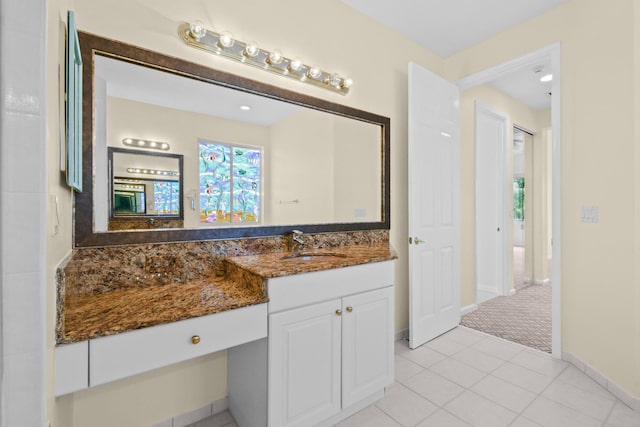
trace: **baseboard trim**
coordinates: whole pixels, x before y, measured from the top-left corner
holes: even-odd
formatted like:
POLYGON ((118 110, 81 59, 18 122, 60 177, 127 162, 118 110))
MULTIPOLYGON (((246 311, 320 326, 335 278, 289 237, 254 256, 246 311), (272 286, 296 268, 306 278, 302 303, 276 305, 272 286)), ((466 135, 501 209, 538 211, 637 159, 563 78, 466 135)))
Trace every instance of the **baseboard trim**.
POLYGON ((211 416, 227 410, 229 406, 228 398, 226 396, 225 398, 218 400, 206 405, 186 412, 165 420, 153 424, 149 427, 184 427, 202 420, 211 416))
POLYGON ((562 359, 570 363, 579 370, 584 373, 628 406, 638 412, 640 412, 640 398, 635 396, 627 391, 579 357, 572 353, 563 351, 562 354, 562 359))
POLYGON ((461 308, 461 316, 463 316, 472 312, 476 310, 477 308, 477 304, 472 304, 461 308))
POLYGON ((551 283, 551 280, 549 279, 545 279, 541 280, 537 280, 532 284, 539 285, 547 285, 551 283))

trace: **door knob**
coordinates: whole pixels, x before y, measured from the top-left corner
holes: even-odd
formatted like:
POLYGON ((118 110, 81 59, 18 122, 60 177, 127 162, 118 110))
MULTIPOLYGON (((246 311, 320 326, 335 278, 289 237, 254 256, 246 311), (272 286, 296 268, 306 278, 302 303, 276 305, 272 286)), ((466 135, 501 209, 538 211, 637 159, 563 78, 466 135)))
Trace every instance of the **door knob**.
POLYGON ((191 340, 192 344, 198 344, 200 341, 201 340, 199 336, 197 335, 195 335, 191 337, 191 340))
POLYGON ((349 306, 346 308, 347 312, 351 313, 352 311, 353 313, 353 307, 349 306))
POLYGON ((336 315, 341 316, 342 314, 342 310, 338 309, 337 311, 336 309, 336 315))
POLYGON ((418 237, 416 237, 414 238, 415 244, 419 244, 424 243, 426 242, 418 237))

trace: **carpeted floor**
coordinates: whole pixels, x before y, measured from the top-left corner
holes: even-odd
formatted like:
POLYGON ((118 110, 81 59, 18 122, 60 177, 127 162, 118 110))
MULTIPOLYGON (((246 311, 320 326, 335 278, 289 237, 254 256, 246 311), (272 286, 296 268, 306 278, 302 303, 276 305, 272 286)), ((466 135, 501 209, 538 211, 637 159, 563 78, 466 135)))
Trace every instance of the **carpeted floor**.
POLYGON ((513 296, 503 297, 497 297, 480 304, 476 310, 463 316, 460 324, 467 327, 550 353, 551 349, 551 309, 552 285, 530 285, 519 289, 513 296))

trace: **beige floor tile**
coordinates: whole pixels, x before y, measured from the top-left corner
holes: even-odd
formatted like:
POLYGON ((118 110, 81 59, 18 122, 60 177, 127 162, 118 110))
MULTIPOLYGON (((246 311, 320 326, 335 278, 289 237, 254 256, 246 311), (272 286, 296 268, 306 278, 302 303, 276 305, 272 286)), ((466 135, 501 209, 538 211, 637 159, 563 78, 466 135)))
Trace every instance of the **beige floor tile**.
POLYGON ((491 375, 502 379, 515 385, 519 386, 537 394, 542 392, 553 380, 552 378, 515 364, 508 362, 491 372, 491 375))
POLYGON ((400 425, 386 414, 375 406, 371 405, 339 423, 334 427, 400 427, 400 425))
POLYGON ((575 410, 541 396, 540 396, 523 412, 523 416, 539 424, 544 427, 600 427, 602 422, 581 413, 575 410))
POLYGON ((417 427, 471 427, 470 424, 463 421, 444 410, 440 409, 431 416, 416 426, 417 427))
POLYGON ((400 382, 405 380, 415 375, 424 370, 424 368, 412 362, 407 359, 400 356, 395 356, 395 380, 400 382))
POLYGON ((446 410, 475 427, 507 427, 518 415, 470 391, 466 391, 445 406, 446 410))
POLYGON ((442 406, 464 391, 464 389, 458 385, 441 377, 434 373, 428 371, 424 371, 412 377, 405 381, 401 381, 401 383, 438 406, 442 406))
POLYGON ((633 410, 627 406, 623 403, 618 401, 615 406, 613 410, 609 416, 607 420, 607 425, 614 427, 636 427, 640 426, 640 413, 633 410))
POLYGON ((523 411, 537 396, 536 394, 491 375, 486 377, 472 387, 471 390, 477 394, 494 402, 514 412, 519 413, 523 411))
POLYGON ((426 368, 431 366, 446 359, 448 357, 443 354, 424 346, 422 346, 408 352, 403 353, 401 356, 409 360, 426 368))
POLYGON ((582 371, 571 365, 569 365, 555 380, 564 382, 583 389, 592 393, 604 396, 611 396, 611 393, 599 384, 589 377, 582 371))
POLYGON ((463 345, 468 346, 472 345, 480 341, 486 337, 471 329, 463 327, 457 327, 446 333, 444 336, 458 342, 463 345))
POLYGON ((423 420, 436 411, 438 407, 416 393, 402 385, 396 384, 395 386, 388 389, 384 398, 376 403, 376 406, 403 426, 413 426, 423 420))
POLYGON ((510 427, 543 427, 538 424, 526 418, 521 416, 522 417, 519 417, 512 423, 510 427))
POLYGON ((425 347, 429 348, 436 351, 448 356, 451 356, 468 347, 456 341, 449 338, 445 336, 441 336, 425 344, 425 347))
POLYGON ((448 358, 430 367, 429 370, 436 373, 445 378, 463 387, 468 388, 479 381, 488 374, 456 360, 452 358, 448 358))
POLYGON ((452 356, 454 359, 462 362, 484 372, 490 373, 506 362, 501 359, 480 351, 473 348, 468 348, 452 356))
POLYGON ((519 353, 523 351, 523 347, 516 344, 494 338, 486 338, 472 345, 474 349, 481 351, 495 357, 505 360, 509 360, 514 357, 519 353))
POLYGON ((519 353, 509 361, 513 363, 527 368, 547 376, 554 377, 558 376, 563 370, 567 368, 568 364, 567 362, 554 358, 550 355, 542 352, 526 350, 519 353))
POLYGON ((542 396, 576 410, 579 412, 604 422, 616 402, 614 397, 607 397, 597 394, 591 393, 585 390, 560 381, 554 381, 542 394, 542 396))

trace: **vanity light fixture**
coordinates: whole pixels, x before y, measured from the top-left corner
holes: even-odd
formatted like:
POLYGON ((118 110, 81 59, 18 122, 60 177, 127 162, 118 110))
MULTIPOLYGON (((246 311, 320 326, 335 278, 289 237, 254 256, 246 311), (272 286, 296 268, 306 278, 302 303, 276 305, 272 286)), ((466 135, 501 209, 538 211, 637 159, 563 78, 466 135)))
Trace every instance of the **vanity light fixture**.
POLYGON ((141 174, 161 176, 176 177, 180 175, 179 172, 175 171, 159 170, 154 169, 136 168, 127 168, 127 172, 130 173, 141 174))
POLYGON ((164 151, 168 151, 170 148, 170 144, 163 142, 154 141, 146 140, 131 138, 124 138, 121 142, 125 145, 134 148, 143 148, 159 150, 164 151))
POLYGON ((343 95, 348 93, 353 84, 353 79, 343 77, 335 73, 326 72, 319 68, 304 64, 300 59, 283 56, 279 50, 268 50, 261 48, 253 41, 245 42, 234 38, 231 33, 225 31, 219 33, 205 28, 203 23, 199 21, 188 23, 179 24, 178 31, 179 37, 189 46, 196 48, 274 73, 283 76, 324 88, 343 95))

